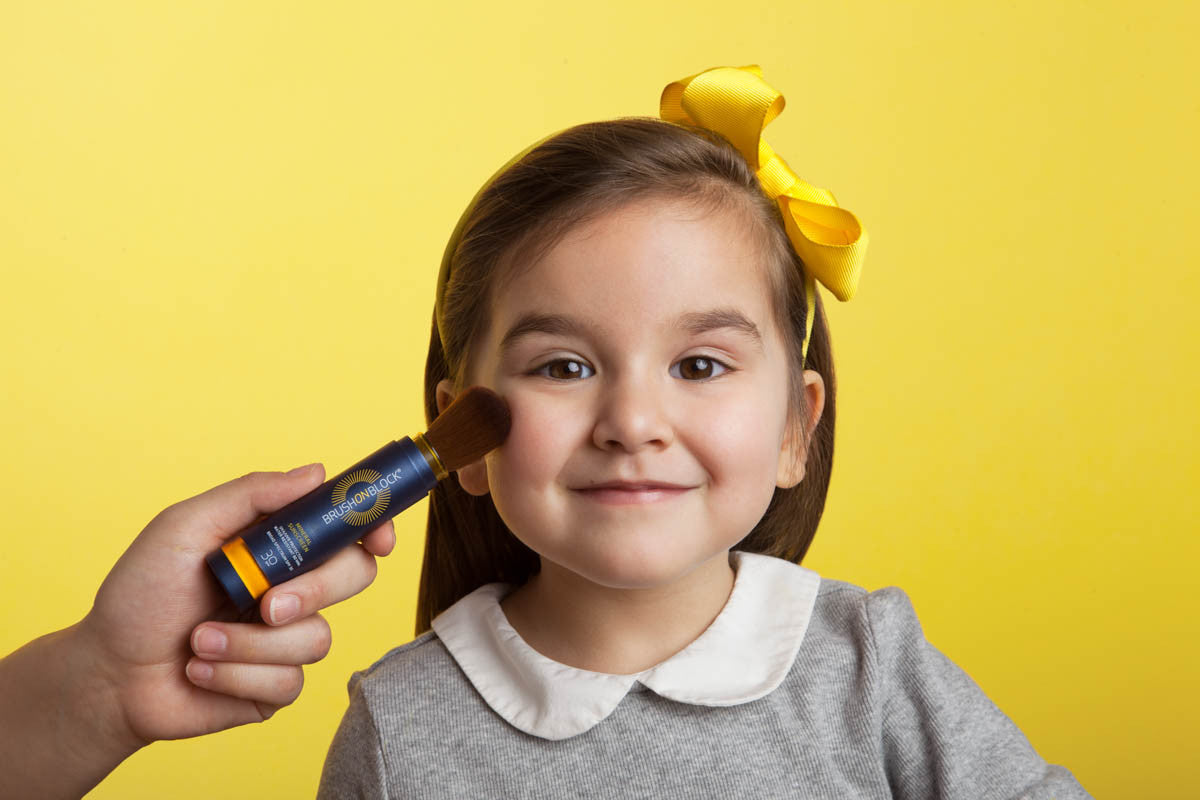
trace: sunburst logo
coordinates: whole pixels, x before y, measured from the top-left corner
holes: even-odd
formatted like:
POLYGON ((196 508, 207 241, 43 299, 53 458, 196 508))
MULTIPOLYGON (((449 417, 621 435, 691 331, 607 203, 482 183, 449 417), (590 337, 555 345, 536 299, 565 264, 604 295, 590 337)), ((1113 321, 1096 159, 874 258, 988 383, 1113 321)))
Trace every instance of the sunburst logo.
POLYGON ((358 526, 366 525, 381 516, 388 506, 390 499, 390 491, 386 486, 372 486, 382 475, 376 471, 369 469, 360 469, 346 475, 338 481, 332 492, 332 502, 335 507, 347 501, 356 506, 371 500, 371 506, 364 508, 352 508, 344 514, 343 519, 353 525, 358 526), (377 491, 373 494, 369 491, 372 487, 377 491), (360 488, 357 484, 366 484, 360 488))

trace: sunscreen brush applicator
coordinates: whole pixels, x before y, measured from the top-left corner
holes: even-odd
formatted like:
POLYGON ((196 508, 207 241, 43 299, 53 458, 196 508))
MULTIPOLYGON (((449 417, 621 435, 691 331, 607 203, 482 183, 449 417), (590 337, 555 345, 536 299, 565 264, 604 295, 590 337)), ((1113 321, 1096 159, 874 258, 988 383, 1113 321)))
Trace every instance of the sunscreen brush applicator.
POLYGON ((346 546, 424 497, 439 481, 503 443, 512 425, 507 403, 491 390, 476 385, 466 390, 434 420, 427 432, 389 443, 320 486, 230 539, 219 549, 206 556, 208 565, 239 611, 248 612, 269 588, 315 568, 346 546))

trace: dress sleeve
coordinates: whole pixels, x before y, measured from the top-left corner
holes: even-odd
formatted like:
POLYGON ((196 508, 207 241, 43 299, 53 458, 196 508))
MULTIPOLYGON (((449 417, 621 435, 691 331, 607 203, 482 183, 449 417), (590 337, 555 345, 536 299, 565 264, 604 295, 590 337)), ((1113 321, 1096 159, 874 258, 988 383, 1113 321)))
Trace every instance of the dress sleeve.
POLYGON ((870 654, 881 692, 883 756, 891 789, 897 800, 958 799, 984 800, 1072 800, 1090 797, 1068 769, 1048 763, 1038 754, 1018 727, 991 701, 970 676, 926 640, 908 595, 898 587, 888 587, 866 594, 866 612, 872 645, 870 654))
POLYGON ((323 768, 318 791, 318 799, 353 798, 360 800, 383 800, 387 799, 386 774, 381 740, 366 698, 360 673, 354 673, 348 685, 350 702, 331 743, 323 768))

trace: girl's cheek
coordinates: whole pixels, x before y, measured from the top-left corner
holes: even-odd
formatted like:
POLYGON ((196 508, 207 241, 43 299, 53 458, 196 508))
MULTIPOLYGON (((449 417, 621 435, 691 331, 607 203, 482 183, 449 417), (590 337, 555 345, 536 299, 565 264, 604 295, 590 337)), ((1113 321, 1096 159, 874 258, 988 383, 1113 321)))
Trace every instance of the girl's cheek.
POLYGON ((697 447, 703 447, 714 458, 713 468, 725 471, 733 470, 743 475, 774 467, 782 441, 785 410, 763 401, 760 394, 758 399, 748 398, 742 401, 709 406, 704 413, 697 411, 688 424, 697 447))
POLYGON ((704 405, 693 417, 699 415, 706 419, 706 426, 716 435, 727 441, 732 442, 760 440, 768 434, 765 429, 775 429, 774 409, 760 397, 749 395, 725 400, 704 405))
POLYGON ((498 451, 507 467, 521 474, 535 475, 550 469, 557 473, 557 467, 567 459, 571 444, 577 440, 583 428, 581 414, 572 412, 565 404, 540 402, 514 393, 507 397, 512 417, 512 428, 503 446, 498 451))

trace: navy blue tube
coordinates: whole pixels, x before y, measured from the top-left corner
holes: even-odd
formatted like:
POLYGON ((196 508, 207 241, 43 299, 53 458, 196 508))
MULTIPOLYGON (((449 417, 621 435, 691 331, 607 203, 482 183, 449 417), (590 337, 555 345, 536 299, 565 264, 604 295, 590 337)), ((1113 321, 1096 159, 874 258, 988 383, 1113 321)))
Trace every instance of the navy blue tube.
MULTIPOLYGON (((411 438, 406 437, 386 445, 320 486, 240 534, 254 560, 271 586, 298 576, 318 566, 344 547, 358 540, 366 533, 420 500, 436 485, 438 479, 426 459, 411 438)), ((252 607, 262 592, 255 595, 240 577, 222 549, 207 555, 207 563, 231 599, 242 611, 252 607)))

